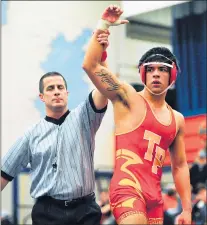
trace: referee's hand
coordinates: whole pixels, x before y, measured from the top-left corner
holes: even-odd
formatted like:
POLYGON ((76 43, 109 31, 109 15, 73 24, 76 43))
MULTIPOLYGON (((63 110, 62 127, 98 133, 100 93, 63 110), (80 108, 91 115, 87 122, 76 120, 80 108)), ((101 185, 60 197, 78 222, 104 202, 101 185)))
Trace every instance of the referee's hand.
POLYGON ((107 29, 106 31, 103 31, 105 32, 100 34, 97 36, 97 40, 102 46, 103 44, 104 49, 102 50, 105 51, 109 45, 108 36, 109 38, 110 33, 107 29))

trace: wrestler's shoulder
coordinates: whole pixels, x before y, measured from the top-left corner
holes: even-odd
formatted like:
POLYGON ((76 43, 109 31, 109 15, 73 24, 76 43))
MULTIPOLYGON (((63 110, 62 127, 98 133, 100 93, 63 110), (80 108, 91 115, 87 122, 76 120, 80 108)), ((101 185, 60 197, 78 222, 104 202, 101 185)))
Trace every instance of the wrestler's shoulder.
POLYGON ((173 112, 176 119, 177 120, 182 123, 184 121, 184 117, 183 114, 173 109, 173 112))

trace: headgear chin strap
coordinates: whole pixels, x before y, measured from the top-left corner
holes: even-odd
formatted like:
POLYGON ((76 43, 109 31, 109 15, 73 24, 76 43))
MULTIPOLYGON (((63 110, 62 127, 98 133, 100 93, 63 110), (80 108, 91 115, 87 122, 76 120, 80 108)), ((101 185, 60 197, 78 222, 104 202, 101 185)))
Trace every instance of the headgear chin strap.
POLYGON ((155 95, 159 96, 160 95, 161 95, 167 91, 175 82, 173 81, 167 88, 160 93, 156 93, 152 92, 143 82, 145 88, 152 94, 155 95))
POLYGON ((178 72, 176 64, 172 60, 165 56, 161 54, 153 54, 144 61, 146 61, 150 58, 157 56, 160 56, 167 59, 167 60, 172 62, 172 64, 167 63, 163 62, 156 61, 143 63, 143 64, 139 66, 139 70, 142 82, 149 92, 155 95, 160 95, 167 91, 175 82, 177 78, 177 74, 178 72), (169 85, 163 92, 159 93, 158 94, 151 91, 146 85, 146 66, 152 64, 161 64, 171 68, 170 71, 170 80, 169 85))

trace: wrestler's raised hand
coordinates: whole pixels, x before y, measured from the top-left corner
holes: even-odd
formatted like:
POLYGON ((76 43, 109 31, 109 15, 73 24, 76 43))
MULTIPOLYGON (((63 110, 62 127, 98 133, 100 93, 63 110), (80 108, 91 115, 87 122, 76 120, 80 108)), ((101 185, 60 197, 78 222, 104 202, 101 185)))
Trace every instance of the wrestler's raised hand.
POLYGON ((113 24, 110 24, 110 26, 116 26, 121 24, 125 24, 129 22, 128 20, 121 20, 120 17, 122 15, 123 11, 121 8, 115 5, 110 5, 110 6, 106 8, 102 15, 102 19, 107 21, 113 24))

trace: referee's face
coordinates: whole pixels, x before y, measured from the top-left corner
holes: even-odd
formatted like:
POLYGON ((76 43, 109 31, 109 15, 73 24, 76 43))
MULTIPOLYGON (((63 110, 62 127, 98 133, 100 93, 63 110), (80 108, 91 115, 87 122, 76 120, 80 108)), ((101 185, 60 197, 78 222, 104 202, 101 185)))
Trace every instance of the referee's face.
POLYGON ((46 110, 49 110, 53 112, 57 112, 64 111, 67 106, 68 98, 68 92, 66 89, 66 87, 63 78, 60 76, 50 76, 52 77, 48 77, 44 78, 43 82, 44 86, 43 93, 40 93, 40 99, 44 102, 46 106, 46 110))

